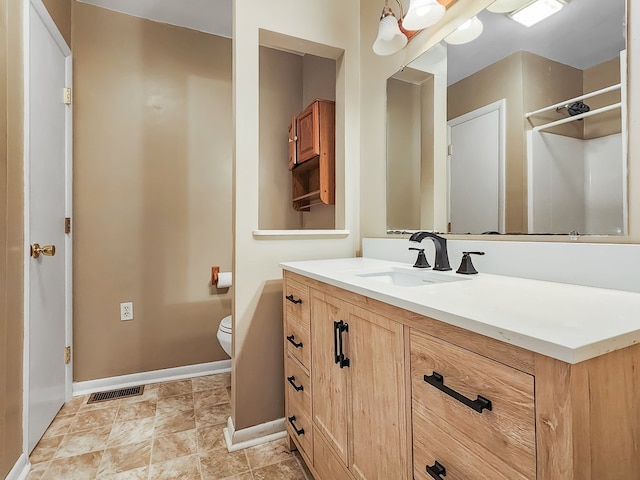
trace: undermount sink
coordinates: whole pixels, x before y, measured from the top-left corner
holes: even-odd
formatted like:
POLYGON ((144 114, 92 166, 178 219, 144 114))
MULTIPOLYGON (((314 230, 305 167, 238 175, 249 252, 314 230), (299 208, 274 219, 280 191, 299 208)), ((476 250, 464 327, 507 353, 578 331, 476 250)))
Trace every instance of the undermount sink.
POLYGON ((459 278, 446 275, 429 270, 430 271, 412 271, 393 268, 389 270, 356 274, 356 276, 363 278, 368 278, 384 284, 407 287, 411 287, 467 280, 466 278, 459 278))

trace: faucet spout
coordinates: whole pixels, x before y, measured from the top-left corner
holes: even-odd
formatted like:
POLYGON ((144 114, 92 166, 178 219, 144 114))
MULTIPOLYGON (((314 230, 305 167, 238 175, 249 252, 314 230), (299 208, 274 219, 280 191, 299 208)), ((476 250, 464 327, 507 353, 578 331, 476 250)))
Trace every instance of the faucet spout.
POLYGON ((434 242, 435 250, 435 258, 433 270, 443 271, 447 271, 451 270, 448 257, 447 246, 447 242, 445 238, 430 232, 420 231, 410 235, 412 236, 408 239, 413 242, 420 243, 424 238, 429 238, 434 242))

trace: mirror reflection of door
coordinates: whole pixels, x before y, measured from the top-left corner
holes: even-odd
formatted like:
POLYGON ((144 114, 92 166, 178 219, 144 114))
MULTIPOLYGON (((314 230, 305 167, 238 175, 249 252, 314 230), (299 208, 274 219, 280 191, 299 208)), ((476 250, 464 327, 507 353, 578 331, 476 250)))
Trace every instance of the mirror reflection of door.
POLYGON ((449 174, 449 231, 455 233, 504 232, 504 106, 504 99, 448 121, 450 139, 449 174))

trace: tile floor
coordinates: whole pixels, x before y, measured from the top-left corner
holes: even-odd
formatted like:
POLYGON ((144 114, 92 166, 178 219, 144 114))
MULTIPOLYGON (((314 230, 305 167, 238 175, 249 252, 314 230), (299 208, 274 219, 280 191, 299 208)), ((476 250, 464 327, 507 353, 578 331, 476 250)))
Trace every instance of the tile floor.
POLYGON ((27 480, 136 480, 140 479, 155 480, 314 480, 304 467, 297 452, 289 453, 283 439, 232 453, 227 453, 222 431, 230 414, 230 373, 144 386, 144 395, 86 405, 88 396, 76 397, 64 405, 30 456, 32 467, 27 480))

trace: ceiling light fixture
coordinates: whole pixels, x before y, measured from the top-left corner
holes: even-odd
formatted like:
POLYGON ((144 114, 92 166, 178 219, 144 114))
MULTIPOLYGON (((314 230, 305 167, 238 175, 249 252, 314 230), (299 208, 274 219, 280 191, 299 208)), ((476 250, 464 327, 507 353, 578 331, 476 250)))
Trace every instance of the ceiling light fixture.
POLYGON ((402 26, 408 30, 420 30, 436 24, 444 15, 446 11, 445 6, 441 4, 436 0, 411 0, 407 14, 402 20, 402 26))
POLYGON ((561 0, 535 0, 515 11, 509 15, 512 19, 525 26, 529 27, 539 22, 560 11, 566 3, 561 0))
MULTIPOLYGON (((380 20, 377 37, 373 45, 373 51, 378 55, 391 55, 401 50, 406 45, 408 41, 407 37, 400 29, 398 21, 388 4, 388 0, 385 0, 385 4, 383 8, 380 20)), ((396 0, 400 6, 402 19, 402 6, 399 0, 396 0)))
POLYGON ((474 16, 474 17, 466 21, 444 39, 449 44, 458 45, 470 42, 479 37, 483 31, 484 26, 478 18, 474 16))

